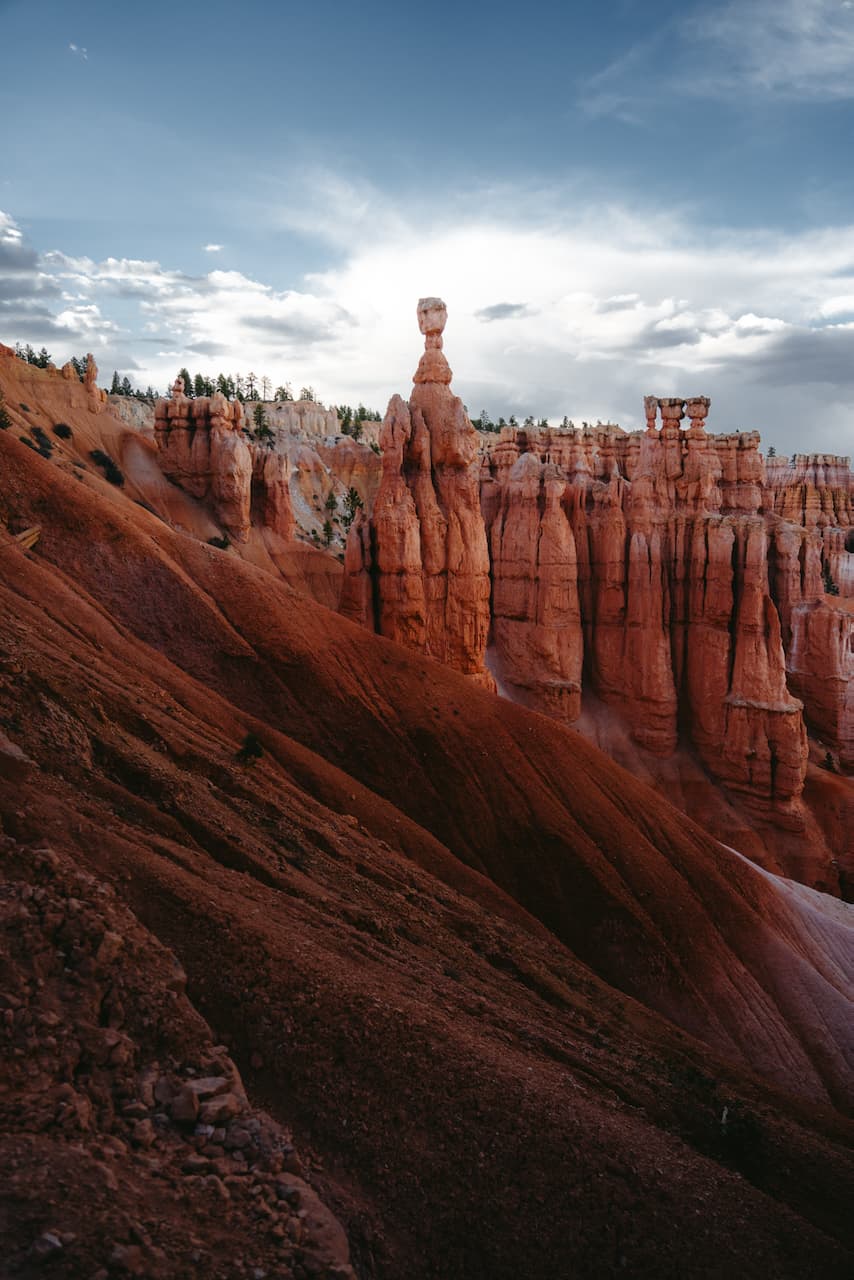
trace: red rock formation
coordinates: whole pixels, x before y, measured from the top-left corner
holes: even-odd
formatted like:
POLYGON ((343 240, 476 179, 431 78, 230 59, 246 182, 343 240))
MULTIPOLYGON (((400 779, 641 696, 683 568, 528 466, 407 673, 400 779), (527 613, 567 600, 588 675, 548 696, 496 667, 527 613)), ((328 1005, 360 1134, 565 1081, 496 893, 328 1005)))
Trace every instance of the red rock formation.
POLYGON ((581 699, 550 700, 557 652, 567 636, 564 619, 538 618, 538 458, 548 457, 565 483, 561 507, 574 532, 572 552, 561 557, 561 588, 579 602, 583 632, 573 632, 572 659, 575 680, 583 657, 585 680, 593 692, 625 718, 637 743, 662 757, 674 752, 681 730, 713 777, 774 821, 797 826, 807 751, 800 701, 788 694, 780 619, 769 592, 769 545, 773 546, 773 571, 785 602, 786 627, 792 608, 817 590, 818 549, 805 530, 761 518, 763 467, 756 433, 714 437, 704 430, 710 400, 699 396, 687 402, 689 430, 681 430, 685 400, 646 398, 647 432, 630 438, 612 426, 567 433, 506 432, 483 465, 483 511, 491 534, 495 668, 533 704, 574 719, 581 699), (656 431, 656 406, 661 408, 662 428, 656 431))
POLYGON ((838 755, 838 762, 845 770, 854 770, 854 612, 851 601, 826 596, 822 599, 798 605, 792 612, 792 637, 788 663, 790 685, 803 700, 810 724, 820 736, 822 743, 838 755))
POLYGON ((491 524, 491 555, 495 573, 492 607, 497 676, 501 685, 512 685, 518 700, 571 721, 579 717, 583 643, 578 595, 575 538, 561 501, 567 484, 554 464, 541 464, 533 453, 522 455, 511 470, 508 484, 503 488, 501 509, 491 524))
POLYGON ((452 665, 488 688, 495 684, 483 665, 489 627, 489 559, 479 501, 477 437, 460 400, 450 392, 451 372, 441 348, 447 312, 442 300, 430 298, 419 301, 418 320, 426 341, 409 404, 397 395, 390 401, 380 438, 383 472, 370 520, 371 538, 366 539, 363 525, 351 529, 341 610, 352 616, 361 616, 369 595, 374 601, 373 624, 380 633, 452 665), (364 579, 372 574, 375 584, 370 594, 364 579))
POLYGON ((105 407, 107 402, 107 392, 97 386, 98 367, 93 356, 90 352, 87 357, 84 381, 89 404, 89 408, 92 413, 101 413, 105 407))
POLYGON ((242 433, 242 407, 238 401, 230 402, 219 391, 213 396, 190 400, 184 393, 183 378, 177 377, 170 400, 157 400, 155 408, 155 435, 160 453, 161 467, 167 476, 196 498, 210 500, 218 519, 234 539, 242 542, 247 540, 250 526, 252 468, 252 456, 242 433))
POLYGON ((175 483, 196 498, 209 501, 219 521, 235 541, 246 542, 253 519, 286 539, 293 536, 294 522, 289 489, 290 465, 286 456, 264 448, 249 445, 244 437, 242 407, 239 401, 230 402, 220 393, 191 400, 184 394, 183 379, 179 377, 175 382, 171 399, 157 401, 155 408, 155 434, 162 470, 175 483))
MULTIPOLYGON (((346 1243, 330 1221, 336 1252, 320 1251, 317 1201, 290 1171, 300 1167, 286 1125, 311 1136, 309 1177, 327 1190, 350 1233, 359 1269, 380 1277, 602 1275, 708 1276, 711 1269, 752 1280, 850 1275, 850 1124, 833 1107, 851 1109, 850 912, 733 854, 561 724, 486 694, 456 672, 346 623, 246 560, 173 530, 122 489, 29 450, 9 431, 0 432, 0 513, 11 528, 42 527, 37 548, 3 553, 0 589, 0 721, 0 788, 4 1054, 0 1070, 0 1152, 5 1172, 0 1253, 13 1273, 94 1276, 99 1269, 165 1277, 346 1273, 346 1243), (264 751, 250 767, 242 750, 250 733, 264 751)), ((71 426, 119 458, 123 442, 150 456, 154 449, 107 415, 90 416, 79 384, 71 426)), ((714 514, 708 525, 738 531, 742 517, 714 514)), ((736 563, 743 577, 759 555, 746 544, 736 563)), ((845 780, 820 770, 828 797, 845 780)))
POLYGON ((850 458, 824 454, 800 455, 791 458, 775 457, 766 459, 766 474, 767 486, 766 509, 775 511, 785 518, 810 528, 832 526, 848 528, 854 525, 854 474, 850 471, 850 458))
POLYGON ((257 514, 258 522, 284 539, 290 539, 294 536, 295 524, 290 493, 290 463, 286 456, 271 450, 257 448, 252 450, 253 454, 252 487, 253 517, 257 514))

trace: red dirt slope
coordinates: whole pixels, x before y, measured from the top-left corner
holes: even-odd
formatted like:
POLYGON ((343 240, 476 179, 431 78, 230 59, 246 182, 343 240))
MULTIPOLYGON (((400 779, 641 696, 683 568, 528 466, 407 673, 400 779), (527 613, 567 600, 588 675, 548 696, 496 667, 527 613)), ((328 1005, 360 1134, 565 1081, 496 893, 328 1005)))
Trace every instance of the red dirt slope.
MULTIPOLYGON (((851 1105, 851 911, 789 890, 715 843, 569 730, 473 688, 462 677, 348 624, 265 572, 176 531, 97 478, 81 481, 0 434, 0 516, 12 531, 42 525, 35 550, 0 549, 0 725, 31 763, 1 755, 0 813, 15 850, 43 842, 106 882, 187 969, 189 996, 242 1069, 250 1095, 319 1152, 326 1170, 313 1174, 348 1225, 362 1275, 842 1275, 850 1264, 843 1207, 851 1190, 850 1126, 829 1108, 851 1105), (249 731, 264 752, 253 766, 234 758, 249 731)), ((48 1128, 46 1139, 64 1151, 68 1136, 48 1128)))

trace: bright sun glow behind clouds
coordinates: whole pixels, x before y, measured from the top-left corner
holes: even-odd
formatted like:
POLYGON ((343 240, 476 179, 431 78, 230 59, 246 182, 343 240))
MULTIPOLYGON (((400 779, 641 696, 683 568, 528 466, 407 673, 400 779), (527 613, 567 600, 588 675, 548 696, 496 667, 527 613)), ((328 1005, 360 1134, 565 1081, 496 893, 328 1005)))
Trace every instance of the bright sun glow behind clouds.
MULTIPOLYGON (((300 289, 280 290, 238 271, 215 270, 195 276, 148 260, 109 258, 99 262, 52 251, 33 264, 30 274, 71 301, 51 322, 47 345, 90 343, 105 371, 131 369, 136 383, 165 386, 184 363, 193 371, 248 370, 299 385, 311 382, 325 400, 384 406, 393 391, 406 391, 421 348, 414 310, 419 295, 441 294, 450 306, 446 345, 457 389, 475 414, 484 406, 494 417, 511 412, 638 424, 643 394, 712 395, 712 426, 720 430, 756 427, 780 449, 852 450, 850 406, 854 393, 854 226, 790 236, 767 233, 695 233, 675 215, 631 213, 617 205, 592 207, 561 216, 553 212, 540 223, 508 215, 453 214, 443 223, 386 202, 371 219, 372 192, 363 192, 358 214, 341 191, 340 226, 334 197, 322 211, 327 238, 351 244, 333 268, 305 277, 300 289)), ((0 242, 21 250, 20 235, 13 220, 0 214, 0 242)))

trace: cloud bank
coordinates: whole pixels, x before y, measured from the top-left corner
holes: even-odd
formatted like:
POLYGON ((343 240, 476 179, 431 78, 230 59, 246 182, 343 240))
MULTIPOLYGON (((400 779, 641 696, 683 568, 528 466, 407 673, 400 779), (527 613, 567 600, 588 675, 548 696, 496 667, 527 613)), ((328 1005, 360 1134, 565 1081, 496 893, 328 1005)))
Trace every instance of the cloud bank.
MULTIPOLYGON (((45 343, 59 359, 89 347, 105 371, 136 369, 135 382, 165 387, 181 364, 202 372, 225 369, 315 386, 327 403, 362 401, 382 409, 393 392, 406 391, 421 348, 414 311, 418 296, 441 294, 449 305, 446 351, 455 374, 454 386, 475 414, 485 407, 493 418, 511 413, 617 421, 630 430, 641 423, 643 394, 712 395, 710 426, 718 430, 756 429, 780 451, 854 452, 854 225, 788 236, 756 232, 698 233, 672 215, 630 212, 617 206, 590 208, 540 222, 514 217, 506 200, 501 216, 457 213, 443 223, 400 208, 372 221, 362 207, 381 197, 363 191, 357 228, 352 205, 343 193, 339 222, 333 195, 318 216, 331 243, 350 242, 333 267, 301 280, 299 289, 280 290, 238 271, 214 270, 198 275, 135 258, 97 260, 32 250, 9 214, 0 214, 0 338, 45 343)), ((302 226, 311 214, 302 206, 293 217, 302 226)), ((286 231, 290 213, 278 212, 286 231)))

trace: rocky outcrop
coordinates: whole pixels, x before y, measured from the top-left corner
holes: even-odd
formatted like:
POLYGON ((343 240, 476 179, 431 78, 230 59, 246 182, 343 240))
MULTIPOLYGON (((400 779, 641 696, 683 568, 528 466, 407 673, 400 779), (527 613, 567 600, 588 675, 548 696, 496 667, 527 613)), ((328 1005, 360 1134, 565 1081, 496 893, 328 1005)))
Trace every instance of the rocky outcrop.
POLYGON ((101 413, 105 408, 107 401, 107 392, 97 386, 98 367, 93 356, 90 352, 87 356, 86 369, 84 380, 90 412, 95 413, 101 413))
POLYGON ((389 404, 381 432, 382 474, 370 521, 370 538, 361 523, 352 527, 348 542, 342 612, 359 617, 370 597, 373 626, 382 634, 450 664, 489 688, 495 685, 484 664, 490 616, 489 557, 479 499, 477 436, 459 399, 449 390, 452 375, 441 346, 447 311, 440 299, 426 298, 418 303, 419 328, 425 337, 425 349, 416 372, 410 402, 394 395, 389 404))
POLYGON ((842 769, 854 770, 854 612, 850 603, 827 597, 797 606, 792 614, 792 637, 788 664, 790 686, 803 699, 810 724, 826 747, 837 754, 842 769))
POLYGON ((219 521, 236 541, 246 541, 249 535, 253 466, 251 452, 243 436, 243 414, 239 401, 229 401, 220 393, 191 400, 184 394, 183 380, 180 376, 172 387, 172 398, 157 400, 155 407, 155 435, 160 453, 161 467, 167 476, 196 498, 210 501, 219 521))
POLYGON ((290 494, 290 463, 286 456, 269 450, 253 448, 252 489, 252 515, 253 521, 271 530, 283 539, 290 540, 294 535, 295 523, 290 494))
POLYGON ((793 608, 820 593, 820 542, 805 530, 762 515, 764 467, 757 434, 711 435, 704 428, 710 400, 646 397, 647 431, 629 436, 613 425, 571 432, 505 432, 482 464, 483 512, 490 533, 493 585, 493 665, 503 682, 524 692, 525 702, 570 720, 579 716, 581 683, 625 719, 637 744, 660 756, 672 754, 680 738, 691 743, 710 773, 755 810, 796 828, 808 752, 801 703, 787 691, 782 619, 769 590, 769 577, 778 583, 788 629, 793 608))
POLYGON ((851 471, 849 458, 826 454, 801 454, 790 457, 775 457, 766 459, 766 480, 767 486, 766 507, 787 519, 808 527, 851 527, 854 522, 854 475, 851 471))
POLYGON ((507 484, 501 488, 500 508, 491 524, 491 557, 494 568, 493 631, 496 658, 495 673, 502 687, 511 685, 517 699, 551 711, 563 719, 574 720, 580 715, 581 673, 583 650, 574 534, 561 502, 566 484, 557 466, 541 463, 533 454, 523 454, 511 468, 507 484))
POLYGON ((267 402, 247 401, 245 407, 246 418, 251 422, 255 408, 260 404, 269 427, 273 432, 279 445, 286 446, 290 437, 322 439, 335 436, 341 432, 336 408, 328 408, 312 400, 267 402))
POLYGON ((288 539, 293 535, 294 523, 289 490, 290 465, 285 455, 248 443, 244 433, 242 406, 239 401, 228 401, 219 391, 211 397, 188 398, 184 393, 183 378, 177 378, 169 400, 159 399, 155 406, 155 434, 163 473, 194 497, 210 503, 220 523, 235 541, 247 542, 253 521, 288 539))
POLYGON ((108 398, 109 412, 135 430, 150 437, 153 433, 155 420, 155 411, 153 403, 147 400, 138 399, 134 396, 114 395, 110 394, 108 398))

